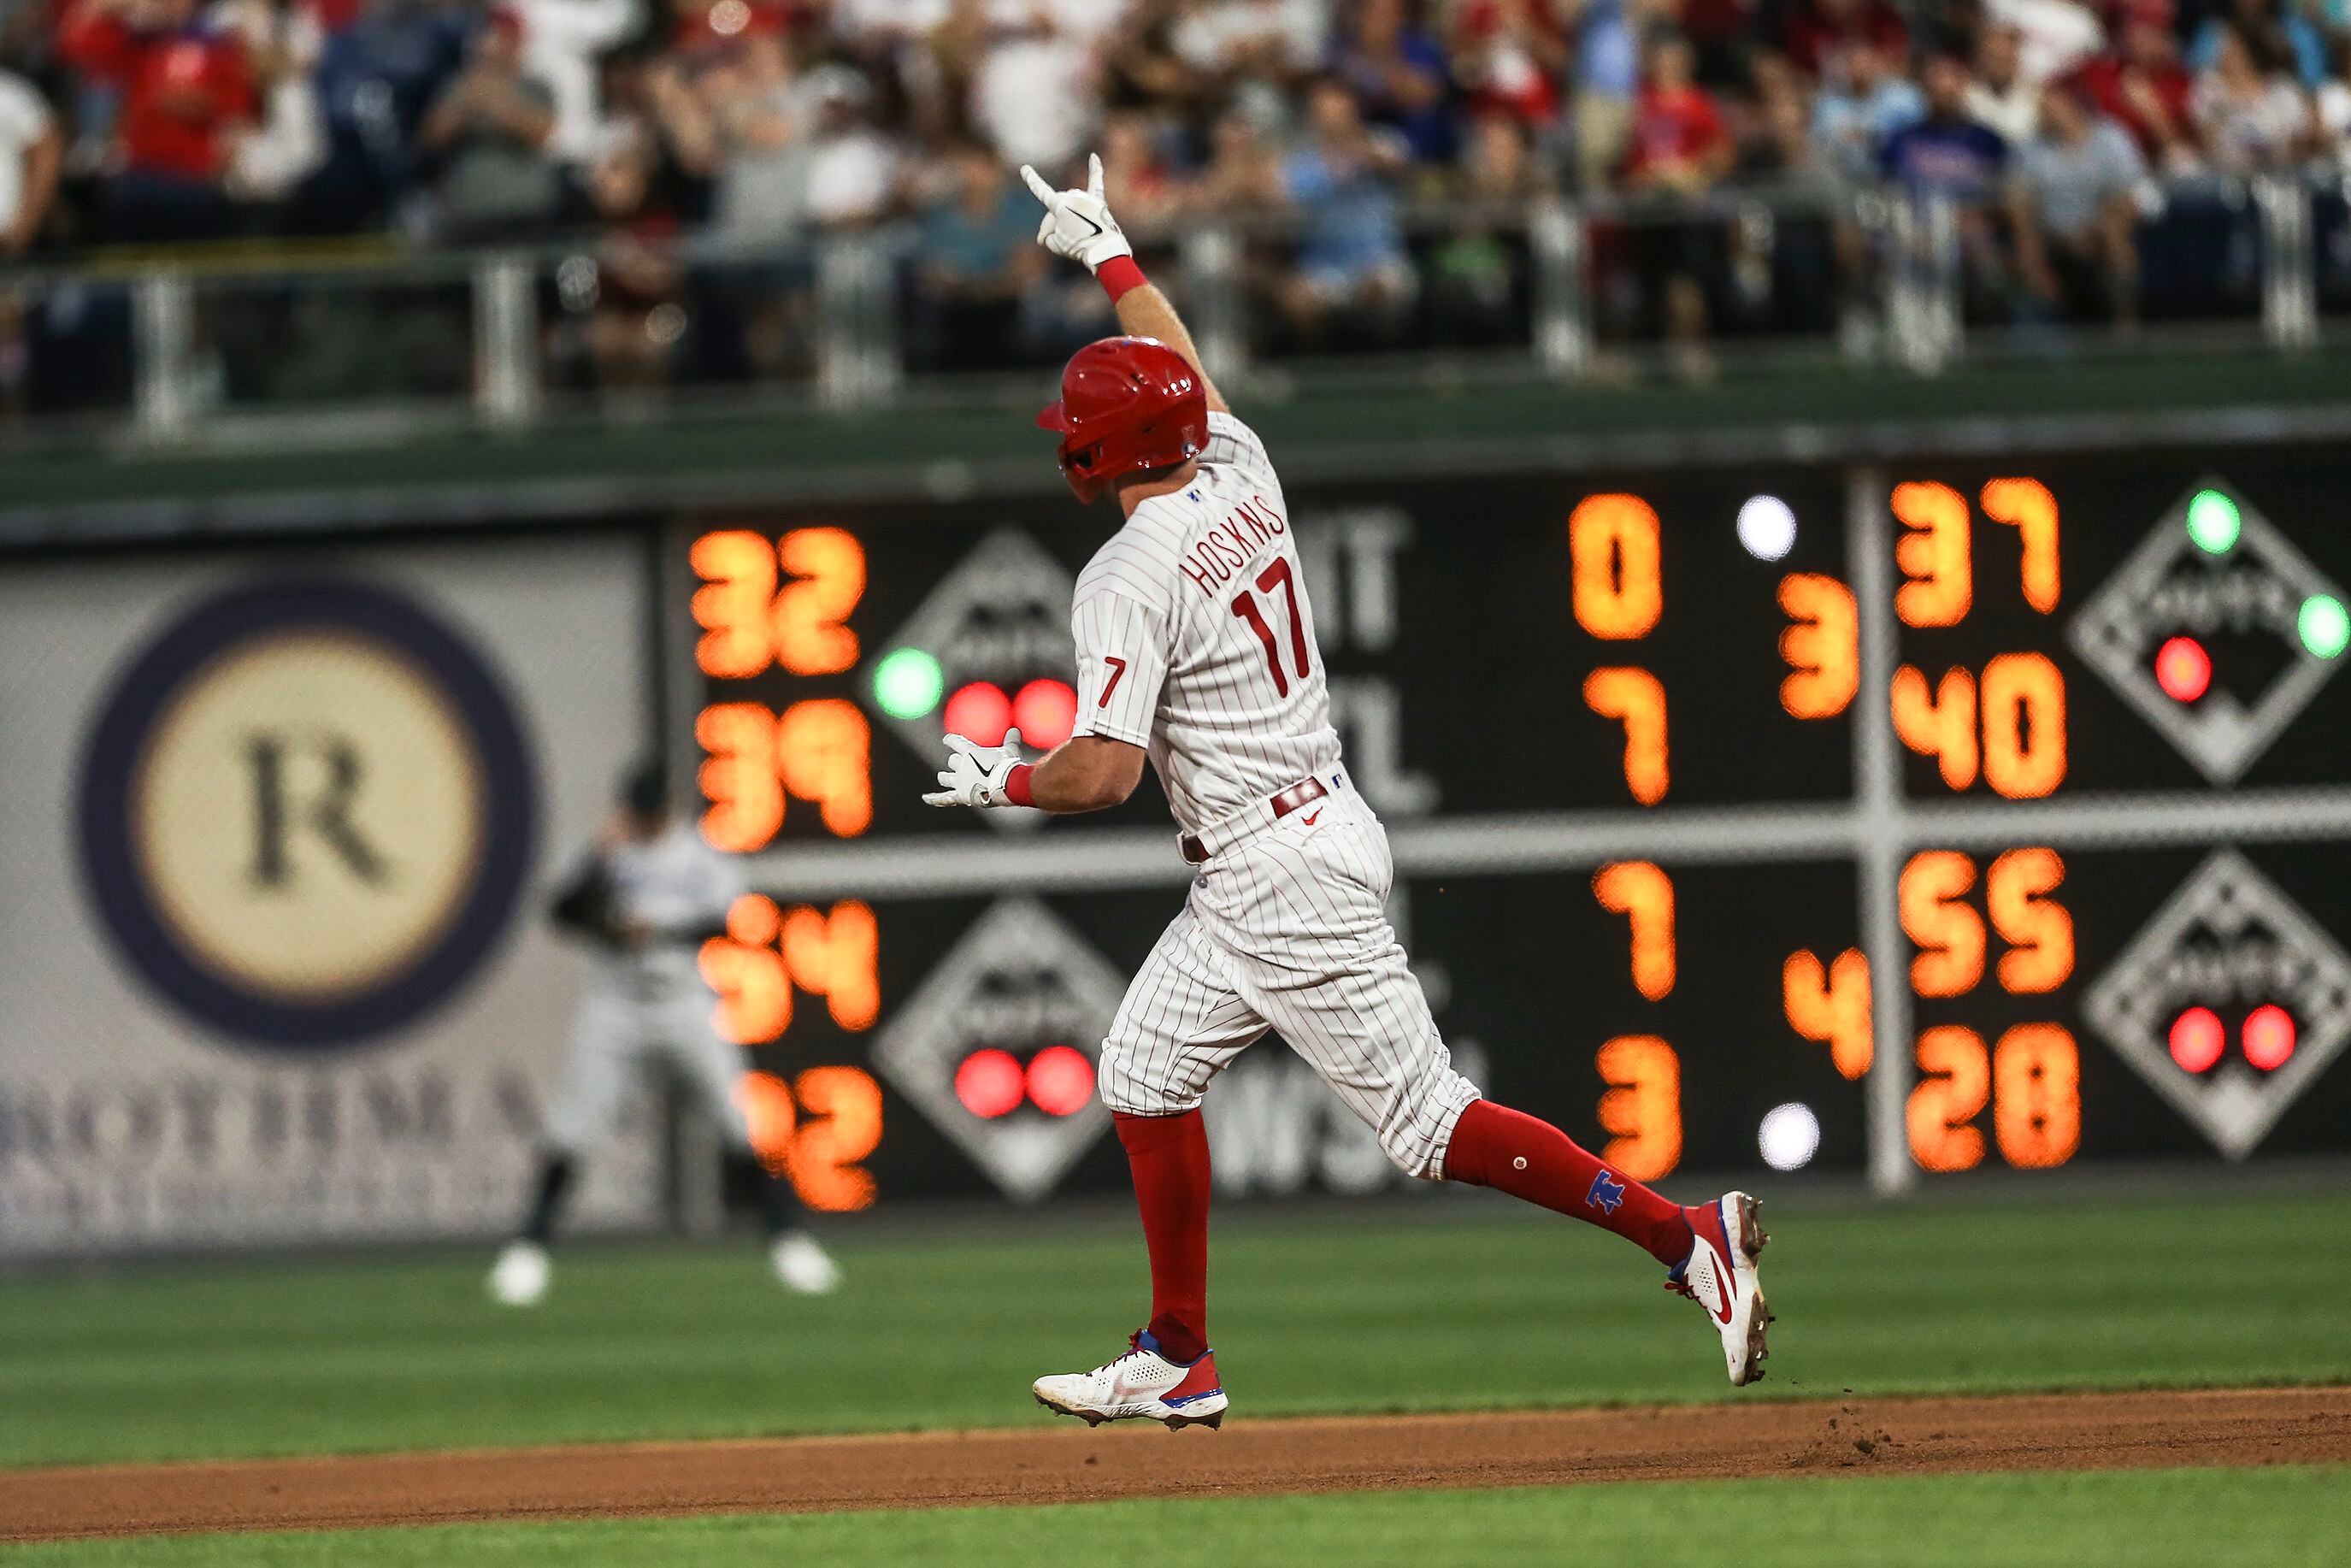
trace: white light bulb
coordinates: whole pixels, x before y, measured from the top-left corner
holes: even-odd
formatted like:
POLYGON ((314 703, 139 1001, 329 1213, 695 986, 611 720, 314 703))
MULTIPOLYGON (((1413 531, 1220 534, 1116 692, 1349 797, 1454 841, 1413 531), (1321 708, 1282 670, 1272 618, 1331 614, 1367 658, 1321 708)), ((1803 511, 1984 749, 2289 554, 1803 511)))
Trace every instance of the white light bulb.
POLYGON ((1821 1127, 1812 1109, 1800 1103, 1786 1103, 1773 1108, 1762 1118, 1758 1137, 1759 1150, 1765 1163, 1777 1171, 1795 1171, 1809 1164, 1817 1153, 1821 1139, 1821 1127))
POLYGON ((1743 503, 1738 514, 1736 530, 1741 545, 1756 559, 1774 562, 1785 557, 1793 546, 1797 531, 1797 519, 1792 510, 1781 497, 1758 494, 1743 503))

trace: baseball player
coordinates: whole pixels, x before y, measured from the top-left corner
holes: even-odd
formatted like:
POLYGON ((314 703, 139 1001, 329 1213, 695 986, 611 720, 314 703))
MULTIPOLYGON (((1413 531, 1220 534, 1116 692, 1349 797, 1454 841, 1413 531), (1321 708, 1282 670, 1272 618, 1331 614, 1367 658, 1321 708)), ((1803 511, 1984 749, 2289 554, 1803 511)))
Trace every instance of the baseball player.
POLYGON ((1098 1083, 1129 1157, 1151 1265, 1152 1314, 1125 1354, 1092 1371, 1038 1379, 1039 1403, 1089 1422, 1134 1418, 1217 1427, 1227 1407, 1207 1334, 1208 1145, 1199 1108, 1208 1080, 1271 1028, 1374 1130, 1392 1161, 1412 1176, 1492 1186, 1626 1237, 1667 1267, 1668 1287, 1700 1302, 1713 1322, 1733 1385, 1760 1377, 1769 1316, 1756 1266, 1764 1239, 1754 1198, 1738 1191, 1685 1208, 1614 1169, 1546 1123, 1494 1103, 1458 1073, 1384 911, 1395 872, 1382 826, 1341 765, 1311 608, 1281 486, 1257 435, 1228 411, 1168 301, 1145 281, 1105 200, 1098 158, 1086 190, 1059 191, 1023 170, 1046 211, 1040 243, 1094 271, 1127 334, 1081 350, 1039 423, 1060 437, 1060 465, 1081 502, 1114 498, 1124 523, 1079 577, 1072 611, 1081 698, 1073 737, 1033 766, 1019 759, 1017 730, 993 747, 954 736, 931 805, 1087 812, 1127 800, 1148 760, 1160 776, 1195 877, 1186 904, 1134 979, 1102 1046, 1098 1083))
POLYGON ((775 1278, 788 1289, 805 1295, 830 1292, 841 1281, 835 1262, 800 1224, 801 1211, 788 1179, 769 1173, 752 1156, 748 1124, 734 1092, 747 1065, 745 1051, 718 1035, 712 1019, 716 998, 698 970, 701 943, 725 932, 726 911, 745 889, 737 865, 672 811, 664 772, 648 765, 629 776, 614 815, 552 904, 556 924, 591 943, 595 962, 571 1034, 565 1070, 548 1113, 544 1148, 525 1226, 499 1255, 487 1283, 493 1298, 507 1306, 529 1306, 543 1299, 551 1279, 548 1243, 580 1155, 610 1131, 642 1060, 666 1061, 723 1129, 733 1154, 756 1171, 775 1278))

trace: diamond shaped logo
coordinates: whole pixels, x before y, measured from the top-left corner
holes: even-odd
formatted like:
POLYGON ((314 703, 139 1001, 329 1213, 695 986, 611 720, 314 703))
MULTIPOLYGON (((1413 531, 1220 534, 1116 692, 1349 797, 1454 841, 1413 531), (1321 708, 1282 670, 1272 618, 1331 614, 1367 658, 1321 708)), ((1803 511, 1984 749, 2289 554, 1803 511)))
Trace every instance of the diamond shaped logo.
POLYGON ((1083 1090, 1099 1061, 1100 1047, 1125 991, 1124 979, 1063 921, 1033 899, 999 901, 960 941, 897 1014, 876 1043, 872 1059, 889 1081, 1009 1197, 1023 1203, 1045 1197, 1109 1124, 1109 1113, 1091 1092, 1069 1095, 1069 1050, 1080 1053, 1086 1066, 1075 1087, 1083 1090))
POLYGON ((2351 1040, 2351 958, 2283 893, 2237 852, 2224 849, 2207 859, 2091 988, 2083 1002, 2085 1018, 2124 1060, 2232 1160, 2243 1160, 2351 1040), (2253 1051, 2176 1052, 2179 1020, 2191 1009, 2210 1009, 2214 1022, 2282 1011, 2293 1023, 2284 1032, 2285 1057, 2263 1071, 2244 1059, 2253 1051))
POLYGON ((2319 658, 2304 650, 2296 627, 2302 606, 2314 595, 2342 594, 2272 523, 2219 478, 2202 481, 2182 496, 2112 578, 2081 607, 2068 632, 2076 652, 2201 772, 2216 785, 2236 781, 2325 684, 2339 660, 2319 658), (2181 695, 2168 693, 2158 674, 2158 654, 2174 638, 2207 636, 2216 632, 2276 639, 2283 647, 2283 667, 2260 678, 2257 691, 2233 690, 2206 669, 2181 695), (2198 529, 2205 509, 2229 523, 2198 529))
MULTIPOLYGON (((975 685, 992 686, 1008 705, 1013 695, 1037 681, 1073 682, 1076 658, 1070 621, 1075 578, 1055 557, 1018 529, 1003 528, 990 534, 953 569, 895 635, 877 644, 878 657, 864 670, 861 689, 872 692, 881 662, 909 649, 935 659, 941 678, 938 690, 953 711, 956 695, 975 685)), ((944 765, 945 715, 935 709, 914 716, 880 710, 881 722, 927 763, 944 765)), ((986 810, 976 814, 998 831, 1033 830, 1043 823, 1045 812, 1016 808, 986 810)), ((1058 736, 1025 736, 1058 744, 1058 736)))

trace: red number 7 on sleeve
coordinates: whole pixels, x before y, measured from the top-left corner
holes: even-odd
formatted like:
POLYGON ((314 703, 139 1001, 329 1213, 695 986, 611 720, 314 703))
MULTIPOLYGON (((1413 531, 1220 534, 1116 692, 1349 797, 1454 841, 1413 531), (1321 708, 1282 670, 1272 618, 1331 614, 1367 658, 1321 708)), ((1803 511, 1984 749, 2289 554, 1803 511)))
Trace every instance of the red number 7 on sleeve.
POLYGON ((1103 689, 1098 701, 1098 708, 1107 708, 1113 694, 1126 672, 1128 663, 1124 658, 1106 655, 1103 662, 1112 668, 1112 674, 1103 689))

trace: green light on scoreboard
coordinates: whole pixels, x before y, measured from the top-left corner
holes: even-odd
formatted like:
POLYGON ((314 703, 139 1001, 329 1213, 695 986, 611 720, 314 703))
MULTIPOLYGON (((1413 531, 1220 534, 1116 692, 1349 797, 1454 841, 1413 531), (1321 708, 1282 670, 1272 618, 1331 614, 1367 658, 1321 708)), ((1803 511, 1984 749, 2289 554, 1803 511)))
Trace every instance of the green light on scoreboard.
POLYGON ((2341 601, 2330 595, 2317 594, 2305 599, 2299 612, 2297 628, 2301 642, 2309 653, 2323 660, 2339 657, 2351 643, 2351 614, 2341 601))
POLYGON ((878 706, 890 716, 904 721, 925 717, 936 708, 944 693, 944 673, 937 660, 928 653, 915 648, 901 648, 886 655, 874 669, 873 690, 878 706))
POLYGON ((2188 506, 2186 526, 2190 538, 2199 549, 2215 555, 2226 554, 2237 545, 2241 526, 2239 507, 2231 498, 2218 490, 2207 488, 2197 493, 2188 506))

